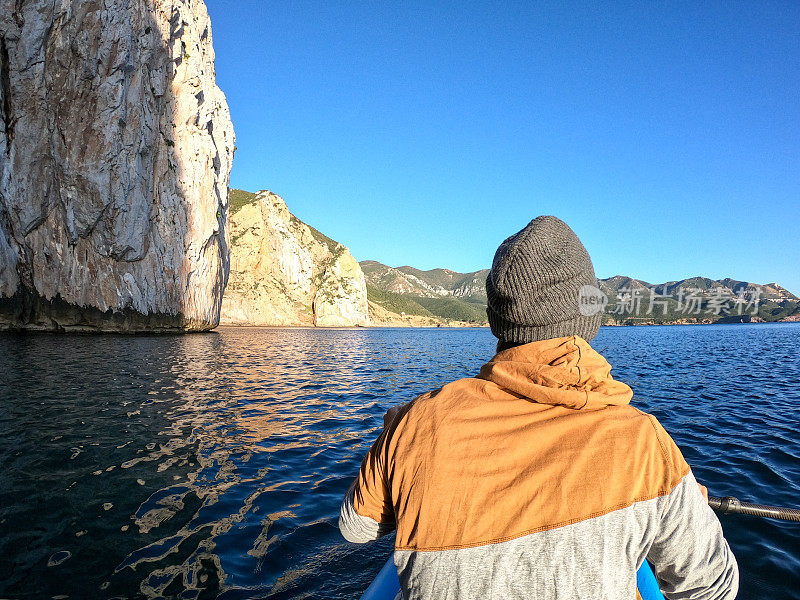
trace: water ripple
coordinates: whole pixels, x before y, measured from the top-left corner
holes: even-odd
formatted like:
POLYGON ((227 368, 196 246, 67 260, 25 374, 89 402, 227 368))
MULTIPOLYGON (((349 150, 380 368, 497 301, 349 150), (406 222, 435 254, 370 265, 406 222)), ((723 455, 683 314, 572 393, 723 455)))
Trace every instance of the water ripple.
MULTIPOLYGON (((487 330, 327 330, 230 328, 213 334, 157 337, 5 336, 0 337, 0 440, 0 474, 0 553, 0 594, 13 597, 184 598, 353 598, 363 590, 386 558, 392 540, 359 547, 343 542, 336 528, 337 505, 381 426, 386 408, 454 379, 473 374, 493 352, 494 340, 487 330)), ((800 496, 800 441, 797 436, 800 389, 800 325, 604 328, 593 344, 614 366, 614 375, 635 387, 635 405, 658 416, 713 494, 794 506, 800 496)), ((721 520, 742 568, 742 599, 791 598, 800 586, 800 525, 730 516, 721 520)))

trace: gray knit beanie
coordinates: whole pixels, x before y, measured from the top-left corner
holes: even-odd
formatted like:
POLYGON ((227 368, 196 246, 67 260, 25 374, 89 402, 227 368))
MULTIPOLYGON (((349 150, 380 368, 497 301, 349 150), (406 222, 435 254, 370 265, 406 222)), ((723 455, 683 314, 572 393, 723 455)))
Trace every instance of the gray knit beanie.
POLYGON ((589 255, 575 233, 561 220, 552 216, 540 216, 519 232, 505 240, 498 249, 486 282, 488 301, 487 314, 492 332, 501 341, 521 344, 553 338, 577 335, 588 341, 595 337, 600 327, 601 312, 589 316, 582 315, 579 306, 579 293, 583 286, 598 286, 589 255))

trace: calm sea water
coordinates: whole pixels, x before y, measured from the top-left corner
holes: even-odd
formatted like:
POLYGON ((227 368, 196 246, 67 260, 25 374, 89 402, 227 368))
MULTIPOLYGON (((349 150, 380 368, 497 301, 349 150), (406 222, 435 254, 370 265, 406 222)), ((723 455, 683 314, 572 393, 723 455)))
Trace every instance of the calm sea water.
MULTIPOLYGON (((493 354, 495 340, 487 330, 360 330, 224 329, 212 334, 161 337, 0 335, 0 596, 14 598, 357 598, 389 555, 392 539, 361 546, 344 543, 336 528, 339 503, 370 443, 378 435, 386 408, 456 378, 471 375, 493 354)), ((604 328, 593 343, 615 365, 614 375, 635 388, 635 405, 658 416, 712 493, 779 505, 800 506, 800 324, 604 328)), ((741 565, 741 598, 781 600, 800 597, 800 525, 748 517, 722 516, 723 527, 741 565)))

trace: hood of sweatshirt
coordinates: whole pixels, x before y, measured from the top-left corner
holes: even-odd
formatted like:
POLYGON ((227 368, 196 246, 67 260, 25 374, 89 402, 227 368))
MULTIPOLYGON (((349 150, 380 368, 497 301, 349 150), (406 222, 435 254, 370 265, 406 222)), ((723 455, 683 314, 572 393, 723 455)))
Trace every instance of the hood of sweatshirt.
POLYGON ((502 388, 538 403, 564 407, 577 410, 599 408, 606 406, 628 404, 634 394, 629 386, 615 379, 610 375, 611 365, 580 336, 570 336, 539 341, 508 349, 499 353, 488 363, 481 368, 478 378, 490 381, 502 388))

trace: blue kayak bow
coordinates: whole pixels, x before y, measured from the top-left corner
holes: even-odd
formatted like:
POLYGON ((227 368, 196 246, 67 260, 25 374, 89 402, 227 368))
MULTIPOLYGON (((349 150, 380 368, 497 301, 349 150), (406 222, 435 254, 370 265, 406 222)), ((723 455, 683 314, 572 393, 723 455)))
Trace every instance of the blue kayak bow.
MULTIPOLYGON (((400 589, 400 585, 396 568, 391 556, 362 596, 360 600, 394 600, 400 589)), ((654 575, 646 560, 637 573, 637 587, 643 600, 664 600, 654 575)))

